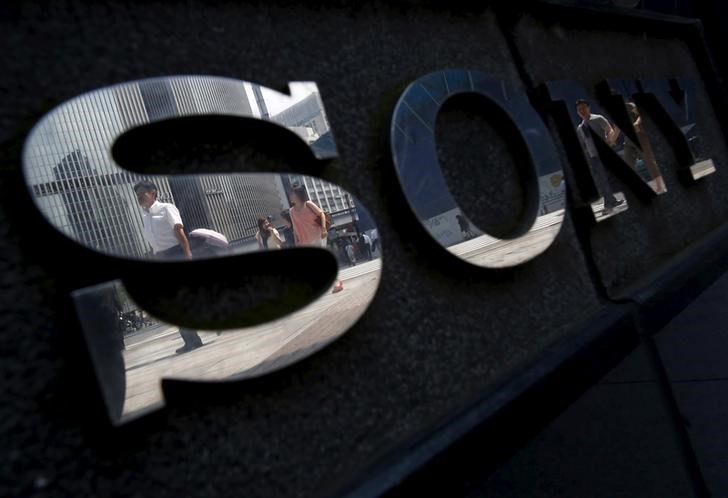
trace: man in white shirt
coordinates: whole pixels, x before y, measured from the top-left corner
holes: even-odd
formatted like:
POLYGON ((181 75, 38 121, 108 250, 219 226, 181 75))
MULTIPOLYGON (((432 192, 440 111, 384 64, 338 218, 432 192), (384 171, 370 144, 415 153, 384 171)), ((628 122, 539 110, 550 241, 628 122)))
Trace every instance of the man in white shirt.
POLYGON ((610 147, 614 147, 620 132, 610 124, 604 116, 591 113, 590 105, 586 100, 578 99, 576 103, 576 112, 583 120, 577 127, 577 134, 585 153, 596 186, 600 196, 604 197, 604 214, 610 214, 614 208, 624 203, 624 199, 617 199, 614 195, 598 153, 594 140, 595 135, 601 137, 610 147))
MULTIPOLYGON (((184 232, 184 228, 179 211, 173 204, 160 202, 157 199, 157 188, 155 184, 149 181, 141 181, 133 186, 139 204, 143 211, 144 236, 152 248, 155 257, 163 259, 180 259, 184 258, 191 259, 192 255, 189 242, 184 232)), ((179 332, 184 342, 184 346, 175 350, 177 354, 193 350, 204 345, 195 330, 183 327, 179 327, 179 332)))
POLYGON ((133 187, 139 203, 143 210, 144 236, 151 246, 156 257, 167 259, 181 259, 182 256, 188 259, 192 257, 189 242, 184 232, 184 228, 179 211, 173 204, 157 201, 157 188, 155 184, 149 181, 140 181, 133 187))

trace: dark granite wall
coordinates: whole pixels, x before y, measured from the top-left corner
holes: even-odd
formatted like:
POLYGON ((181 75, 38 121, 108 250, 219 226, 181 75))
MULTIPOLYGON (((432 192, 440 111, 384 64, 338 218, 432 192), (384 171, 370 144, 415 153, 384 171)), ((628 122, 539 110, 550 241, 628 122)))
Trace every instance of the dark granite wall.
MULTIPOLYGON (((113 2, 91 5, 71 2, 65 5, 28 3, 1 11, 0 39, 5 47, 0 82, 0 378, 3 464, 0 471, 0 496, 123 496, 305 496, 335 490, 381 456, 494 388, 537 358, 547 345, 567 336, 604 304, 568 216, 555 244, 539 258, 518 268, 498 272, 474 269, 448 255, 424 234, 409 211, 396 184, 387 144, 389 117, 400 92, 409 81, 436 69, 460 67, 482 69, 518 88, 524 88, 497 16, 488 9, 469 10, 413 4, 354 6, 336 3, 308 6, 269 4, 195 3, 187 6, 113 2), (340 152, 341 158, 318 168, 273 156, 242 163, 241 169, 296 168, 330 179, 358 196, 374 216, 383 240, 385 269, 379 292, 364 318, 340 340, 306 361, 256 381, 218 386, 169 385, 167 411, 119 430, 106 428, 87 356, 70 307, 69 290, 119 276, 139 279, 137 268, 86 253, 56 236, 35 212, 21 182, 20 148, 30 126, 51 107, 85 91, 122 81, 167 74, 208 74, 228 76, 280 88, 293 79, 318 82, 340 152)), ((591 232, 595 261, 610 291, 639 276, 726 218, 725 176, 720 172, 693 188, 676 187, 651 207, 633 200, 630 212, 591 232)), ((633 76, 694 71, 688 52, 679 42, 606 33, 585 34, 598 56, 570 43, 570 28, 546 27, 529 16, 516 25, 515 40, 533 78, 572 77, 590 85, 602 76, 633 76), (579 73, 572 62, 594 58, 589 74, 579 73), (675 55, 657 57, 665 49, 675 55), (604 42, 618 49, 604 51, 604 42)), ((485 151, 507 151, 504 138, 486 123, 468 125, 462 110, 443 117, 441 159, 449 168, 463 161, 463 171, 447 177, 467 205, 476 205, 480 191, 494 194, 479 201, 484 213, 498 212, 503 201, 484 175, 469 175, 457 145, 483 141, 493 145, 485 151)), ((504 192, 519 192, 519 176, 512 174, 513 158, 498 154, 488 164, 504 192)), ((726 162, 723 141, 703 93, 699 99, 718 169, 726 162)), ((246 260, 230 260, 230 273, 246 271, 246 260)), ((670 155, 662 145, 657 151, 669 161, 670 155)), ((204 275, 203 262, 193 271, 204 275)))

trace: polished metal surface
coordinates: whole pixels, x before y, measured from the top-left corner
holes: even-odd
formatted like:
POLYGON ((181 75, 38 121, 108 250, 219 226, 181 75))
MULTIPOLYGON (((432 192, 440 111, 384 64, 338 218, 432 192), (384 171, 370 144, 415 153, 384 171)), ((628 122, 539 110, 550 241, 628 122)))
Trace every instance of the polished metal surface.
MULTIPOLYGON (((23 150, 23 167, 25 178, 37 207, 54 227, 80 244, 108 255, 132 259, 148 259, 154 249, 144 235, 143 211, 133 186, 141 180, 150 180, 157 188, 157 201, 175 205, 182 215, 185 229, 206 228, 224 232, 231 242, 230 250, 235 253, 258 249, 251 239, 257 229, 255 220, 262 215, 273 215, 274 222, 280 224, 280 211, 288 206, 286 187, 293 182, 304 183, 323 209, 334 212, 350 208, 348 192, 321 180, 293 175, 254 174, 165 175, 142 175, 129 172, 118 165, 112 155, 112 145, 126 132, 153 123, 182 117, 218 115, 269 121, 293 132, 307 144, 314 156, 320 159, 336 157, 336 149, 315 83, 299 82, 290 84, 290 96, 245 82, 224 78, 189 76, 179 76, 126 83, 105 88, 72 99, 47 114, 30 133, 23 150), (256 103, 255 93, 265 97, 256 103)), ((168 260, 185 259, 183 254, 165 256, 168 260)), ((205 254, 193 253, 192 257, 209 257, 205 254)))
POLYGON ((641 111, 632 98, 636 90, 635 83, 621 80, 608 80, 607 85, 611 95, 625 97, 622 102, 626 116, 629 120, 622 129, 617 126, 602 108, 580 84, 570 80, 545 82, 545 87, 551 100, 555 102, 560 102, 565 106, 572 132, 580 145, 588 171, 583 172, 590 178, 597 194, 595 198, 589 199, 592 213, 598 223, 629 209, 624 193, 614 189, 605 161, 615 165, 615 159, 633 173, 632 177, 645 186, 654 194, 665 194, 667 190, 663 176, 655 159, 651 144, 642 124, 641 111))
POLYGON ((604 86, 611 95, 621 101, 621 105, 626 112, 629 125, 621 129, 614 125, 615 135, 612 146, 616 151, 621 160, 639 175, 640 179, 649 187, 654 194, 661 195, 668 192, 662 173, 658 164, 644 123, 642 118, 641 109, 637 104, 635 100, 639 93, 636 80, 608 79, 604 82, 604 86))
POLYGON ((338 262, 337 276, 329 290, 305 307, 268 323, 223 331, 194 330, 162 321, 140 307, 119 280, 75 291, 74 300, 112 420, 117 425, 164 405, 161 379, 214 380, 255 377, 292 363, 315 352, 345 332, 357 321, 373 298, 381 276, 381 243, 371 217, 355 197, 337 185, 309 175, 253 173, 146 175, 126 171, 113 159, 112 148, 122 134, 155 122, 189 116, 228 116, 268 121, 299 136, 318 160, 337 156, 336 147, 315 82, 290 83, 290 96, 240 80, 203 76, 178 76, 130 82, 104 88, 76 97, 49 112, 30 133, 23 151, 23 173, 35 204, 51 225, 80 245, 109 256, 109 266, 118 258, 162 263, 192 259, 206 259, 273 250, 282 256, 303 246, 330 251, 338 262))
POLYGON ((657 162, 654 151, 642 118, 643 111, 648 110, 651 118, 667 131, 681 164, 688 169, 690 176, 695 180, 715 172, 714 162, 703 153, 697 129, 694 106, 692 100, 694 93, 694 81, 682 78, 674 79, 657 78, 636 80, 608 79, 600 85, 606 92, 606 98, 617 99, 622 107, 622 127, 618 126, 596 101, 590 98, 588 92, 576 82, 568 80, 546 82, 544 86, 551 101, 561 103, 567 111, 572 131, 579 142, 588 168, 587 172, 597 192, 596 198, 590 199, 591 209, 597 223, 629 209, 624 193, 613 190, 607 170, 613 164, 625 166, 634 174, 630 176, 646 187, 652 194, 661 195, 668 191, 664 176, 657 162))
POLYGON ((642 92, 653 97, 659 105, 654 111, 662 110, 665 114, 662 124, 672 131, 674 142, 678 147, 678 158, 683 167, 687 168, 693 181, 716 172, 714 163, 704 150, 698 128, 694 98, 695 94, 695 80, 683 77, 671 79, 645 78, 638 80, 637 85, 642 92))
MULTIPOLYGON (((394 163, 400 184, 411 208, 428 233, 443 247, 462 260, 481 267, 498 268, 514 266, 534 258, 548 248, 558 234, 565 214, 565 182, 558 153, 545 125, 523 92, 509 88, 503 81, 497 80, 480 71, 446 70, 425 75, 407 87, 397 103, 391 123, 390 138, 394 163), (445 180, 437 155, 435 129, 437 116, 444 102, 454 95, 470 94, 488 99, 497 105, 517 127, 529 156, 534 174, 527 196, 526 215, 520 230, 508 239, 494 237, 479 229, 460 208, 445 180)), ((482 167, 489 168, 485 160, 482 167)))

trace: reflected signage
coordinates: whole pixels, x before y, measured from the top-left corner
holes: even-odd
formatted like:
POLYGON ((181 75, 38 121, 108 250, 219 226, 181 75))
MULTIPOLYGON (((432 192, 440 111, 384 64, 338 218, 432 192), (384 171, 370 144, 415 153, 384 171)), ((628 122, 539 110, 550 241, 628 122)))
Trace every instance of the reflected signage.
MULTIPOLYGON (((222 380, 256 377, 294 363, 327 345, 351 328, 372 302, 381 278, 383 250, 376 223, 354 192, 320 178, 294 173, 236 173, 157 175, 139 174, 122 168, 114 158, 114 147, 131 132, 171 120, 212 115, 268 122, 300 139, 318 161, 338 157, 337 147, 316 83, 292 82, 287 95, 246 81, 210 76, 177 76, 135 81, 102 88, 67 101, 44 116, 27 137, 23 152, 23 175, 36 207, 55 229, 79 245, 108 256, 110 265, 117 258, 163 264, 271 251, 281 256, 304 247, 327 252, 337 263, 337 274, 327 291, 303 308, 265 324, 227 330, 198 330, 159 320, 137 304, 119 279, 75 291, 73 297, 112 422, 118 425, 164 405, 161 379, 222 380)), ((405 89, 393 110, 390 133, 392 159, 402 191, 424 230, 446 251, 470 264, 491 269, 517 266, 543 253, 558 235, 566 210, 566 186, 560 155, 542 117, 532 105, 529 96, 481 71, 454 69, 434 72, 417 79, 405 89), (462 209, 448 187, 437 158, 435 124, 444 103, 453 96, 468 94, 490 101, 514 124, 531 165, 523 225, 508 238, 498 238, 477 227, 462 209)), ((621 167, 635 179, 635 185, 657 196, 668 190, 642 121, 643 111, 651 114, 670 137, 681 165, 693 181, 716 171, 699 140, 690 79, 642 80, 606 80, 600 91, 621 105, 621 114, 611 119, 574 81, 547 82, 541 89, 561 127, 562 138, 582 150, 581 176, 592 189, 586 192, 596 223, 629 209, 624 194, 611 187, 606 168, 621 167)))

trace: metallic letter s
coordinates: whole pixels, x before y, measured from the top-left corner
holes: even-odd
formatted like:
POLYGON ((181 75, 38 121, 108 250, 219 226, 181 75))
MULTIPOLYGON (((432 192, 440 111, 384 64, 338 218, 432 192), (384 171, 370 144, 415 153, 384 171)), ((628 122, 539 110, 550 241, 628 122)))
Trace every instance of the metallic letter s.
POLYGON ((179 76, 129 82, 100 89, 69 100, 46 115, 30 133, 23 151, 23 173, 36 206, 51 225, 78 244, 112 257, 135 260, 183 260, 190 257, 206 259, 280 248, 280 256, 303 245, 331 251, 340 263, 334 287, 306 307, 262 325, 223 331, 194 330, 158 320, 136 305, 119 280, 76 291, 73 297, 113 424, 120 424, 164 405, 161 379, 204 380, 238 379, 262 375, 312 354, 348 330, 364 312, 376 293, 381 273, 381 248, 377 231, 364 207, 342 187, 314 177, 295 174, 246 173, 183 175, 139 175, 121 168, 112 157, 112 145, 128 131, 158 122, 193 116, 224 116, 262 120, 277 124, 302 138, 317 159, 337 157, 337 150, 315 82, 290 82, 290 96, 240 80, 203 76, 179 76), (297 203, 290 212, 289 197, 297 203))

